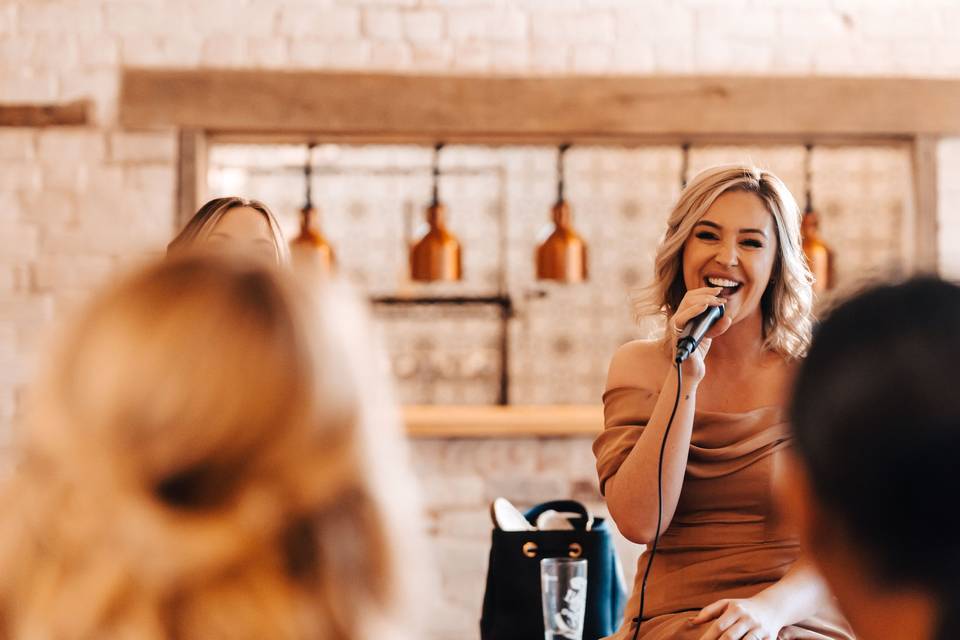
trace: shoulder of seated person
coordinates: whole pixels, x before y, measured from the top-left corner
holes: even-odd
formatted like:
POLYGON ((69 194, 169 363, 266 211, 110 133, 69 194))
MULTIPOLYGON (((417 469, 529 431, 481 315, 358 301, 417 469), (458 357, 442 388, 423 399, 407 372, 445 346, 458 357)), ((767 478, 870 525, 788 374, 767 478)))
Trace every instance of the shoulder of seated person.
POLYGON ((652 389, 659 389, 669 366, 669 360, 660 339, 652 340, 634 340, 621 345, 614 354, 608 372, 606 389, 610 389, 618 387, 638 387, 652 389))

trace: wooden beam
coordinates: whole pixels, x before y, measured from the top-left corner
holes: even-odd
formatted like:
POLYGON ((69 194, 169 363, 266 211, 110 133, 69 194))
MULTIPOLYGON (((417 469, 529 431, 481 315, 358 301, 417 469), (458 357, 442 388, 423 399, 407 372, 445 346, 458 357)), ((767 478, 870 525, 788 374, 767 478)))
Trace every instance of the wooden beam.
POLYGON ((74 102, 59 104, 10 104, 0 105, 0 126, 9 127, 36 127, 78 125, 87 125, 90 120, 91 101, 87 100, 79 100, 74 102))
POLYGON ((680 147, 684 142, 697 146, 717 145, 738 146, 760 146, 797 145, 815 141, 817 148, 853 146, 885 146, 909 143, 914 138, 908 134, 880 135, 845 135, 814 133, 772 134, 700 134, 694 133, 646 134, 642 135, 626 134, 616 136, 580 133, 567 135, 551 134, 504 135, 480 132, 466 132, 441 134, 408 132, 400 133, 383 133, 371 132, 348 134, 337 132, 251 132, 210 130, 208 134, 208 141, 220 144, 303 144, 307 142, 359 145, 409 144, 432 146, 438 139, 447 144, 481 144, 485 146, 533 145, 554 146, 560 142, 574 143, 578 146, 592 145, 629 148, 659 146, 680 147))
POLYGON ((960 81, 944 79, 805 77, 486 77, 393 75, 381 74, 220 70, 179 70, 127 69, 123 71, 119 120, 128 128, 177 126, 219 132, 389 138, 413 141, 518 142, 594 139, 599 140, 702 135, 781 136, 816 139, 820 136, 886 136, 960 134, 960 81))
POLYGON ((187 129, 179 132, 179 140, 176 226, 178 231, 191 219, 199 207, 206 199, 207 187, 206 183, 207 175, 207 144, 206 137, 203 131, 187 129))
POLYGON ((905 253, 913 259, 910 271, 936 275, 939 267, 938 236, 938 215, 939 187, 937 153, 939 140, 930 136, 919 136, 914 140, 912 157, 914 193, 914 207, 911 233, 912 245, 905 253))

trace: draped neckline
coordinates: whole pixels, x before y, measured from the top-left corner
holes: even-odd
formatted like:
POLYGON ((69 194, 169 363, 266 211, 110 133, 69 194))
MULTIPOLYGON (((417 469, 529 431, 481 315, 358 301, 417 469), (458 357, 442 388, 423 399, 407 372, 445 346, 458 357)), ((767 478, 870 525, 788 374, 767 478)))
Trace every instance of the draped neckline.
MULTIPOLYGON (((785 408, 776 404, 768 404, 740 411, 724 411, 695 408, 695 414, 706 415, 734 418, 751 415, 765 411, 776 410, 782 411, 785 408)), ((644 387, 629 385, 621 385, 607 389, 602 396, 606 398, 608 394, 621 391, 627 392, 636 391, 641 391, 651 393, 650 397, 655 404, 659 392, 644 387)))

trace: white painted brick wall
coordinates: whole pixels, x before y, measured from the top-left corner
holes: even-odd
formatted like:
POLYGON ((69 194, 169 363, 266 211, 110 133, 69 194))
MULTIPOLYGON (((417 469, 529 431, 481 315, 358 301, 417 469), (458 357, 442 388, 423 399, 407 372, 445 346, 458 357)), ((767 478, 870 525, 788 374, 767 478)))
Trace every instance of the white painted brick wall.
POLYGON ((539 41, 563 41, 575 44, 609 44, 615 39, 615 23, 614 14, 607 12, 578 11, 570 12, 545 13, 531 23, 531 34, 533 39, 539 41))
POLYGON ((164 67, 194 67, 198 65, 201 59, 203 42, 201 37, 180 34, 183 32, 175 32, 171 35, 152 35, 148 33, 122 36, 120 50, 121 64, 129 66, 164 67))
POLYGON ((20 223, 0 223, 0 262, 7 265, 17 265, 31 262, 36 260, 38 256, 38 231, 36 226, 20 223))
POLYGON ((62 72, 67 72, 76 68, 78 61, 78 35, 74 34, 38 34, 28 38, 24 46, 20 48, 20 52, 26 52, 26 59, 22 59, 20 63, 25 64, 36 70, 50 70, 62 72))
POLYGON ((165 7, 158 3, 129 2, 120 0, 106 3, 103 8, 104 22, 104 30, 107 34, 120 35, 136 34, 160 36, 173 33, 183 33, 188 29, 189 25, 184 7, 175 4, 165 7))
POLYGON ((507 43, 494 47, 492 53, 492 65, 494 73, 499 73, 507 75, 516 74, 528 69, 530 65, 530 50, 525 43, 519 44, 507 43))
POLYGON ((103 25, 99 3, 82 0, 59 0, 54 2, 40 1, 27 1, 18 3, 16 7, 18 14, 18 28, 22 33, 37 34, 51 33, 68 34, 80 34, 101 33, 103 25))
POLYGON ((774 9, 761 6, 755 6, 746 11, 740 12, 730 11, 727 5, 699 7, 694 14, 698 25, 700 37, 710 37, 709 34, 715 34, 715 37, 726 39, 732 42, 741 39, 757 40, 765 48, 770 49, 769 42, 757 37, 760 34, 777 34, 779 30, 778 12, 774 9))
POLYGON ((0 95, 6 101, 14 103, 29 103, 38 102, 42 103, 54 101, 57 97, 56 84, 56 77, 51 75, 36 76, 23 69, 8 69, 0 78, 0 95))
POLYGON ((600 74, 612 68, 613 56, 613 51, 609 44, 583 44, 573 46, 573 52, 572 69, 575 73, 582 74, 600 74))
POLYGON ((473 8, 451 10, 448 14, 448 30, 450 38, 455 41, 476 40, 481 40, 489 38, 490 12, 483 9, 473 8))
POLYGON ((268 68, 275 69, 283 67, 289 63, 288 49, 286 40, 267 37, 258 37, 247 39, 247 53, 250 65, 256 68, 268 68))
POLYGON ((103 159, 105 155, 105 136, 101 131, 63 127, 45 129, 38 134, 38 155, 41 160, 53 162, 95 162, 103 159))
POLYGON ((373 7, 364 9, 362 13, 362 30, 365 37, 381 42, 389 42, 402 40, 404 35, 403 24, 400 11, 394 8, 373 7))
POLYGON ((461 69, 476 68, 473 55, 459 55, 455 58, 453 45, 447 42, 432 44, 411 44, 412 60, 411 67, 425 71, 438 71, 451 68, 454 59, 457 63, 456 68, 461 69))
MULTIPOLYGON (((12 323, 17 329, 33 326, 42 326, 49 323, 53 320, 53 299, 48 295, 9 293, 0 293, 0 317, 12 323)), ((20 368, 26 366, 26 359, 19 366, 20 368)))
MULTIPOLYGON (((3 264, 0 268, 0 295, 7 294, 22 290, 19 285, 16 271, 17 267, 3 264)), ((6 361, 9 361, 14 357, 11 355, 6 358, 6 361)), ((7 321, 7 326, 12 330, 13 326, 7 321)), ((6 390, 13 393, 13 388, 10 388, 6 390)), ((1 357, 0 362, 5 361, 1 357)))
POLYGON ((39 190, 42 179, 41 167, 34 163, 16 162, 0 162, 0 193, 6 193, 20 191, 32 191, 39 190))
POLYGON ((514 8, 508 7, 501 7, 494 9, 469 7, 449 12, 448 25, 449 37, 455 41, 484 40, 497 42, 502 41, 518 42, 526 41, 530 29, 529 25, 530 19, 528 15, 514 8))
POLYGON ((939 169, 938 184, 940 195, 938 205, 938 247, 941 273, 947 277, 960 280, 960 137, 941 141, 938 151, 938 165, 939 169))
POLYGON ((694 38, 697 13, 680 4, 650 5, 643 3, 636 3, 636 5, 625 9, 621 8, 613 12, 616 25, 617 40, 621 42, 639 40, 658 40, 676 38, 694 38))
POLYGON ((9 128, 5 130, 0 130, 0 161, 13 160, 17 161, 32 160, 34 157, 36 149, 36 133, 33 129, 27 128, 21 129, 9 128))
POLYGON ((289 48, 289 58, 291 66, 303 69, 318 69, 326 66, 326 52, 327 46, 322 42, 308 39, 291 41, 289 48))
POLYGON ((407 43, 400 41, 389 41, 373 43, 370 50, 370 63, 379 70, 399 70, 408 69, 412 63, 412 52, 411 48, 407 43))
POLYGON ((4 34, 0 33, 0 55, 5 62, 6 66, 10 67, 28 64, 32 52, 31 39, 27 37, 14 34, 4 34))
POLYGON ((779 31, 784 37, 811 39, 815 42, 827 39, 842 38, 850 35, 854 27, 853 20, 840 11, 833 12, 813 9, 801 3, 800 8, 786 8, 779 11, 779 31))
POLYGON ((443 13, 438 10, 419 10, 404 12, 402 16, 403 24, 403 32, 406 38, 413 42, 435 42, 441 40, 445 35, 445 21, 443 13))
POLYGON ((34 265, 33 274, 33 283, 37 291, 46 292, 61 291, 65 289, 75 289, 88 290, 103 283, 112 274, 114 267, 113 260, 106 256, 98 255, 62 255, 56 257, 48 258, 34 265))
MULTIPOLYGON (((21 195, 22 211, 21 219, 44 229, 51 229, 77 223, 77 199, 74 191, 60 188, 53 186, 44 186, 41 191, 28 192, 21 195)), ((44 177, 45 185, 49 185, 54 180, 50 180, 50 171, 44 177)), ((44 256, 43 260, 56 258, 59 256, 44 256)))
POLYGON ((344 39, 327 43, 326 62, 326 67, 335 70, 358 70, 369 66, 369 60, 371 53, 371 43, 367 41, 344 39))
POLYGON ((572 58, 572 50, 569 44, 556 42, 534 42, 531 46, 531 69, 534 74, 558 75, 569 71, 572 58))
POLYGON ((104 34, 82 34, 77 37, 78 66, 88 69, 108 68, 113 70, 119 62, 120 49, 119 38, 104 34))
POLYGON ((213 67, 243 67, 248 65, 249 57, 246 53, 246 40, 241 36, 233 34, 219 34, 208 37, 204 42, 201 54, 202 65, 213 67))
POLYGON ((352 8, 303 5, 295 5, 282 8, 280 13, 279 32, 282 35, 302 38, 321 39, 325 38, 340 39, 356 38, 360 36, 361 14, 359 9, 352 8))
POLYGON ((9 3, 0 7, 0 35, 11 33, 15 32, 17 27, 16 14, 17 6, 9 3))
MULTIPOLYGON (((236 0, 204 0, 200 2, 188 3, 185 8, 186 18, 189 22, 189 28, 202 30, 206 34, 232 35, 244 38, 268 38, 276 35, 280 3, 260 0, 244 2, 242 7, 238 7, 236 0)), ((323 4, 315 1, 314 5, 323 4)))
POLYGON ((938 11, 927 9, 919 9, 907 6, 884 6, 885 2, 873 5, 865 5, 848 13, 862 35, 871 38, 937 38, 944 34, 945 26, 938 11))
POLYGON ((177 142, 175 135, 171 133, 141 132, 126 132, 114 131, 109 136, 110 160, 116 162, 147 162, 166 163, 168 167, 174 163, 176 158, 177 142))
MULTIPOLYGON (((960 77, 960 6, 949 0, 535 0, 65 0, 0 0, 0 103, 47 102, 85 98, 95 101, 93 126, 44 130, 0 129, 0 329, 0 443, 20 405, 21 387, 52 323, 117 268, 162 251, 173 230, 176 137, 172 132, 126 132, 117 127, 118 72, 121 66, 340 69, 440 73, 508 73, 513 75, 726 73, 821 75, 849 74, 960 77)), ((446 564, 442 575, 450 596, 432 617, 433 639, 476 637, 479 586, 487 549, 485 501, 500 491, 520 500, 582 493, 592 480, 592 458, 587 441, 468 444, 421 441, 414 444, 427 495, 431 529, 446 564)), ((944 274, 960 277, 960 148, 960 139, 943 142, 940 151, 939 249, 944 274)))

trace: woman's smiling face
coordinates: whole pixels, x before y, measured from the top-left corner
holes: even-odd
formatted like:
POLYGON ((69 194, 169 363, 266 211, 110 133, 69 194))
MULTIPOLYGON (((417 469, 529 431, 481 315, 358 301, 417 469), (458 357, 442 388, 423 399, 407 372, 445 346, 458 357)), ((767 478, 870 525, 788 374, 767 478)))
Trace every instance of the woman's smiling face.
POLYGON ((767 287, 779 250, 774 220, 761 199, 752 192, 735 190, 726 192, 719 196, 693 228, 683 247, 682 258, 684 284, 687 290, 705 287, 724 287, 719 296, 725 299, 725 316, 736 322, 759 310, 761 298, 767 287))

